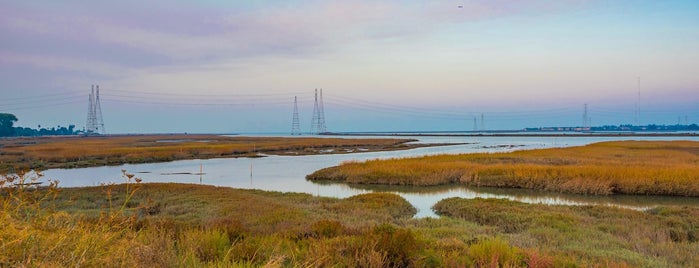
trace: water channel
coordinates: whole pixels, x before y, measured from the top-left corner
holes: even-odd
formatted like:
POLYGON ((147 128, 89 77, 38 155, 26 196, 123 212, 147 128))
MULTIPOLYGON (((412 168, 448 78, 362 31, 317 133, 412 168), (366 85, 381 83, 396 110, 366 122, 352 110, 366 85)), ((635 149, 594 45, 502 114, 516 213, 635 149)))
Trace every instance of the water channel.
POLYGON ((636 209, 644 209, 660 205, 678 205, 699 206, 699 198, 618 195, 612 196, 590 196, 552 193, 518 189, 503 189, 466 187, 457 185, 426 187, 397 187, 314 183, 305 180, 305 176, 319 169, 340 164, 344 161, 361 161, 371 159, 400 158, 425 155, 488 152, 503 152, 517 150, 577 146, 601 141, 620 140, 690 140, 699 141, 699 137, 444 137, 406 137, 419 139, 419 143, 463 143, 458 145, 427 147, 401 151, 355 153, 351 154, 332 154, 301 156, 268 156, 260 158, 228 158, 201 160, 186 160, 160 163, 136 164, 70 169, 51 169, 44 172, 47 178, 60 180, 60 187, 98 186, 103 183, 122 183, 121 170, 124 169, 131 173, 135 173, 146 182, 202 183, 212 185, 248 189, 257 189, 269 191, 298 192, 321 196, 342 198, 375 191, 393 192, 402 196, 418 209, 417 217, 430 217, 435 215, 430 207, 440 200, 451 197, 476 198, 504 198, 529 203, 572 205, 601 204, 636 209), (199 176, 200 168, 204 174, 199 176))

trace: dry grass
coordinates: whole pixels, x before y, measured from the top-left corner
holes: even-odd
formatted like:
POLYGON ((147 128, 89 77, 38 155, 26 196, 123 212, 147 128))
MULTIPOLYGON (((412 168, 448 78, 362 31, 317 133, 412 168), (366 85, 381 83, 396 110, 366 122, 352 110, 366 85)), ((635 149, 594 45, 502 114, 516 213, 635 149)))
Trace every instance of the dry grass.
POLYGON ((414 140, 398 139, 351 139, 329 138, 239 137, 228 137, 212 135, 138 135, 136 136, 47 137, 0 139, 0 171, 7 170, 12 167, 16 169, 29 168, 68 168, 131 163, 160 162, 187 159, 201 159, 227 157, 256 156, 257 153, 294 155, 317 154, 333 149, 332 153, 356 152, 359 147, 372 151, 415 148, 420 145, 407 145, 403 143, 414 140))
POLYGON ((437 203, 434 208, 437 213, 489 228, 499 236, 510 241, 519 247, 545 249, 546 254, 568 257, 554 259, 556 267, 566 266, 570 263, 584 263, 582 262, 628 264, 633 267, 643 266, 650 267, 693 267, 699 263, 699 257, 691 252, 699 252, 699 209, 686 207, 667 207, 657 208, 647 211, 637 211, 599 206, 555 206, 536 204, 526 204, 513 201, 493 199, 474 199, 448 198, 437 203))
POLYGON ((25 186, 32 178, 2 177, 0 223, 0 267, 65 267, 69 266, 140 267, 405 267, 628 267, 694 266, 697 262, 699 213, 696 209, 669 207, 642 212, 603 207, 573 207, 530 205, 498 200, 472 200, 450 199, 440 202, 436 208, 439 213, 451 216, 438 219, 410 219, 416 210, 400 196, 384 193, 372 193, 341 199, 315 197, 305 194, 283 193, 186 184, 141 184, 125 173, 128 184, 81 188, 37 189, 25 186))
POLYGON ((4 187, 0 189, 0 224, 5 227, 0 230, 0 266, 34 266, 47 267, 86 266, 173 267, 290 265, 295 266, 317 266, 313 264, 340 262, 373 266, 408 261, 408 250, 393 244, 396 238, 416 242, 408 231, 393 226, 411 218, 417 211, 406 201, 398 195, 379 193, 361 195, 346 199, 318 198, 305 194, 269 192, 197 185, 173 184, 135 184, 136 178, 125 172, 128 183, 101 187, 40 189, 23 186, 32 179, 18 179, 24 175, 1 177, 4 187), (352 255, 333 254, 331 250, 351 252, 352 255), (341 247, 330 250, 330 245, 341 247))
POLYGON ((329 180, 360 184, 421 185, 435 185, 457 183, 473 186, 505 187, 534 189, 559 192, 606 195, 618 193, 627 194, 660 195, 699 196, 699 142, 685 141, 620 141, 618 142, 605 142, 579 147, 519 151, 508 153, 445 155, 403 159, 380 160, 346 163, 339 166, 320 170, 308 176, 310 180, 329 180))

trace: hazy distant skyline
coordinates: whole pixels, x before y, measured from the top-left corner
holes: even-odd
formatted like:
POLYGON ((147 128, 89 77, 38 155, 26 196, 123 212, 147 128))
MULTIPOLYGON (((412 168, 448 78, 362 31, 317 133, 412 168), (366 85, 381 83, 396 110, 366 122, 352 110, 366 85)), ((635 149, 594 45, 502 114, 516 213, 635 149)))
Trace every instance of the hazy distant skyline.
POLYGON ((641 124, 699 123, 699 1, 478 0, 474 1, 222 1, 0 1, 0 112, 14 113, 20 119, 17 125, 30 127, 75 124, 81 129, 85 124, 90 86, 99 83, 107 133, 182 132, 290 132, 294 96, 298 96, 302 130, 309 131, 314 88, 323 88, 327 126, 330 131, 449 130, 473 130, 473 119, 484 116, 486 129, 520 129, 526 127, 581 125, 584 103, 594 125, 634 123, 634 108, 637 104, 637 77, 641 77, 641 124))

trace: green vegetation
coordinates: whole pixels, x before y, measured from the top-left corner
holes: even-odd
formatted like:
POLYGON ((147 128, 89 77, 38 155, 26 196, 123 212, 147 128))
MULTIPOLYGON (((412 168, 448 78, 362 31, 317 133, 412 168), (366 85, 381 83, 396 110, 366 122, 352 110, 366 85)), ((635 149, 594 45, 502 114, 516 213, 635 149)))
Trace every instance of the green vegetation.
POLYGON ((24 127, 13 127, 14 123, 18 121, 17 117, 13 114, 5 113, 0 113, 0 137, 25 136, 35 136, 58 135, 75 135, 79 133, 75 129, 75 125, 70 125, 66 128, 61 126, 49 128, 42 128, 40 126, 36 129, 24 127))
POLYGON ((619 193, 624 194, 699 196, 699 142, 685 141, 619 141, 617 142, 605 142, 579 147, 519 151, 508 153, 491 153, 429 156, 405 159, 375 160, 363 162, 351 162, 320 170, 308 176, 309 180, 320 181, 329 180, 360 184, 416 185, 420 186, 458 183, 471 186, 481 186, 511 188, 521 188, 570 193, 606 195, 619 193))
POLYGON ((599 264, 628 264, 632 266, 661 267, 689 267, 699 264, 699 257, 692 252, 699 252, 699 209, 686 207, 661 207, 645 211, 638 211, 602 206, 556 206, 536 204, 526 204, 512 201, 495 199, 474 199, 451 198, 440 201, 433 207, 438 214, 474 223, 491 230, 493 236, 499 237, 520 248, 537 248, 552 256, 565 256, 567 257, 550 259, 556 267, 566 266, 591 260, 599 264))
MULTIPOLYGON (((19 173, 0 177, 0 266, 99 266, 198 267, 259 266, 282 267, 593 267, 686 267, 699 264, 699 208, 674 206, 658 207, 645 212, 604 206, 558 206, 527 204, 505 200, 452 198, 440 201, 434 207, 440 218, 413 219, 416 209, 400 196, 387 193, 363 194, 343 199, 316 197, 306 194, 270 192, 188 184, 142 184, 140 179, 124 171, 125 184, 59 189, 56 181, 38 189, 41 173, 19 173)), ((570 192, 604 194, 622 192, 685 195, 697 196, 699 144, 695 142, 607 142, 582 147, 526 151, 512 153, 425 157, 421 158, 350 163, 317 172, 308 178, 331 178, 338 181, 370 183, 433 185, 457 183, 503 187, 517 187, 570 192)), ((252 142, 258 151, 301 150, 310 144, 329 146, 363 146, 348 140, 317 139, 281 140, 274 144, 271 139, 237 138, 238 147, 222 142, 219 136, 175 137, 162 143, 163 137, 139 140, 129 137, 119 145, 141 153, 177 148, 199 155, 215 155, 219 146, 244 152, 252 142)), ((114 152, 115 137, 105 139, 97 138, 78 140, 81 147, 103 146, 101 151, 114 152)), ((69 144, 74 141, 50 142, 27 145, 26 156, 39 148, 57 148, 56 144, 69 144)), ((378 146, 401 146, 394 140, 386 140, 378 146)))
POLYGON ((25 174, 3 177, 1 197, 0 224, 7 227, 0 230, 0 266, 140 266, 170 267, 283 265, 288 266, 314 266, 344 263, 350 266, 386 266, 391 263, 399 267, 413 261, 419 247, 413 232, 395 225, 412 217, 416 210, 397 195, 380 193, 361 195, 346 199, 318 198, 303 194, 268 192, 197 185, 171 184, 141 184, 132 174, 124 173, 128 183, 97 187, 57 189, 53 185, 47 189, 37 189, 27 185, 41 177, 25 174))
POLYGON ((14 134, 14 129, 13 124, 18 120, 16 116, 12 114, 4 113, 0 113, 0 137, 4 137, 11 136, 14 134))
POLYGON ((223 267, 233 266, 308 267, 599 267, 638 267, 691 266, 699 263, 698 252, 699 210, 691 208, 665 207, 645 212, 603 207, 575 207, 532 205, 500 200, 483 200, 446 199, 434 207, 443 218, 412 219, 415 209, 401 197, 386 193, 365 194, 343 199, 316 197, 305 194, 283 193, 186 184, 141 184, 138 178, 124 171, 125 184, 96 187, 58 189, 55 182, 49 187, 37 189, 32 183, 41 181, 40 175, 22 173, 0 178, 0 225, 0 266, 52 266, 223 267))
POLYGON ((135 163, 160 162, 187 159, 199 159, 248 156, 253 157, 259 153, 287 155, 302 155, 328 153, 347 153, 364 151, 403 150, 426 145, 404 144, 415 140, 403 139, 356 139, 322 138, 242 137, 230 137, 214 135, 128 135, 130 136, 50 137, 0 139, 0 171, 13 169, 48 168, 68 168, 135 163))

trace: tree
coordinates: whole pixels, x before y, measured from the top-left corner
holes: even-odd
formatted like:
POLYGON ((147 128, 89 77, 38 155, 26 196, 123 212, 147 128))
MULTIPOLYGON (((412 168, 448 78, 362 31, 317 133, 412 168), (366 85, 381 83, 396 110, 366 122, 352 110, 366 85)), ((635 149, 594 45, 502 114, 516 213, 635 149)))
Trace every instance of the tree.
POLYGON ((18 120, 16 116, 12 114, 6 113, 0 113, 0 137, 13 136, 14 132, 13 124, 18 120))

